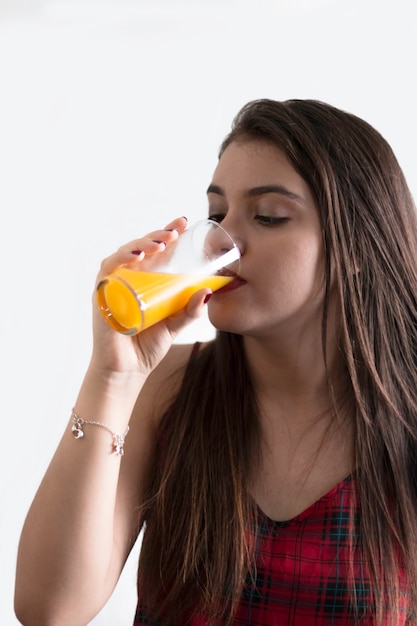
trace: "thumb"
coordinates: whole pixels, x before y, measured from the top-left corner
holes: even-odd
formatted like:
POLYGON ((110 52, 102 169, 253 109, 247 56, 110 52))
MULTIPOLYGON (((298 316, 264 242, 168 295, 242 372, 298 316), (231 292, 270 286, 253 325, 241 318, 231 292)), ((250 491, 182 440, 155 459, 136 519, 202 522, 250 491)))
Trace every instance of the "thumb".
POLYGON ((197 319, 203 314, 206 305, 213 292, 208 288, 203 288, 192 295, 185 308, 176 314, 167 319, 166 322, 168 328, 171 334, 177 334, 184 328, 197 319))

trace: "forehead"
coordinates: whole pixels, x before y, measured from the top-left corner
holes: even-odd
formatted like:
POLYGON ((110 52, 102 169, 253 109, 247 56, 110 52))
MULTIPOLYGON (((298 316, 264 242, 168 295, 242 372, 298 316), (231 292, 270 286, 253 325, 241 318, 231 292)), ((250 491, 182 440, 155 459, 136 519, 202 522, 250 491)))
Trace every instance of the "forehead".
POLYGON ((232 165, 235 160, 242 164, 263 164, 264 167, 269 163, 278 163, 292 167, 283 150, 270 142, 258 140, 243 139, 245 140, 236 140, 228 145, 220 157, 217 168, 222 167, 223 168, 232 165))
POLYGON ((298 194, 308 199, 312 197, 309 187, 303 178, 299 175, 282 149, 271 143, 259 140, 239 140, 231 143, 223 152, 215 169, 212 182, 226 190, 238 187, 244 189, 266 185, 276 184, 283 185, 298 194))

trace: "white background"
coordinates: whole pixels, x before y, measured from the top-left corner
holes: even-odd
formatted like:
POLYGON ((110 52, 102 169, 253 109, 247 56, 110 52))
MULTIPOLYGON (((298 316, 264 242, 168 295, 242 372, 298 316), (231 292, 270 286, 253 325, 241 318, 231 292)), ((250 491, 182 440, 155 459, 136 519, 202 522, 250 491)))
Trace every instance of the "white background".
MULTIPOLYGON (((12 605, 17 544, 24 517, 69 416, 90 352, 90 298, 99 261, 122 243, 165 223, 174 216, 204 217, 206 209, 205 191, 216 163, 218 147, 238 109, 251 98, 318 98, 362 116, 383 133, 395 150, 416 197, 417 102, 416 97, 417 21, 413 0, 205 0, 58 1, 0 0, 0 294, 1 406, 0 435, 0 626, 16 626, 12 605)), ((123 626, 133 623, 137 547, 110 602, 93 622, 95 626, 123 626)), ((183 342, 212 336, 212 330, 204 319, 180 337, 183 342)))

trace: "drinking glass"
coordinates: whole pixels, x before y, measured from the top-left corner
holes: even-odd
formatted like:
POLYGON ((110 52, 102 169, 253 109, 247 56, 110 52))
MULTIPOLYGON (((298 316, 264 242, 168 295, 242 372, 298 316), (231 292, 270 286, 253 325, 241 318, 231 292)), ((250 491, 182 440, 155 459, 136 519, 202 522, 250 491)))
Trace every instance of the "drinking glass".
POLYGON ((199 221, 181 234, 176 241, 168 243, 164 251, 146 255, 135 269, 123 266, 118 268, 101 280, 97 287, 97 304, 105 320, 115 330, 126 335, 134 335, 183 309, 193 294, 201 288, 209 288, 215 291, 231 282, 239 271, 240 251, 230 234, 218 223, 209 219, 199 221))

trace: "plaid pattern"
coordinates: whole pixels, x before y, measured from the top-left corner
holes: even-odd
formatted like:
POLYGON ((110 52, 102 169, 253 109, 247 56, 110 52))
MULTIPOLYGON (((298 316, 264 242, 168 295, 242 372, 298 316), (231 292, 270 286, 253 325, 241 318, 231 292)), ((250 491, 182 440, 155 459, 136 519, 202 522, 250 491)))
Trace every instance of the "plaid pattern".
MULTIPOLYGON (((352 608, 349 591, 346 584, 348 568, 348 532, 350 523, 352 492, 352 478, 347 478, 299 515, 289 522, 277 522, 270 519, 259 509, 256 536, 256 572, 253 578, 248 576, 233 625, 258 626, 369 626, 374 624, 369 592, 369 581, 362 561, 359 557, 354 563, 356 602, 356 614, 352 608)), ((156 626, 149 618, 139 601, 134 626, 141 624, 156 626)), ((205 626, 206 622, 202 616, 195 615, 178 625, 205 626)), ((405 616, 398 626, 405 626, 408 622, 405 616)), ((353 520, 355 528, 358 520, 353 520)))

